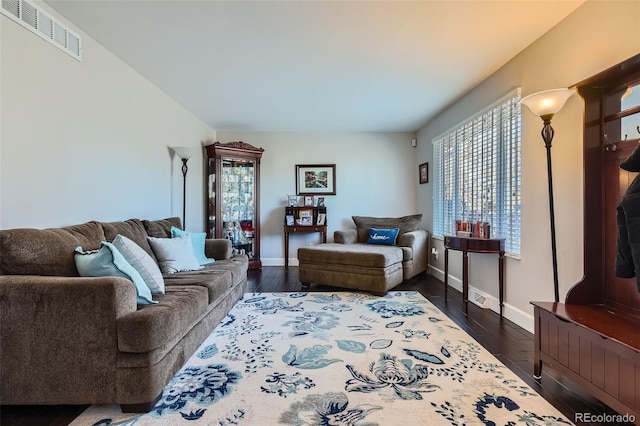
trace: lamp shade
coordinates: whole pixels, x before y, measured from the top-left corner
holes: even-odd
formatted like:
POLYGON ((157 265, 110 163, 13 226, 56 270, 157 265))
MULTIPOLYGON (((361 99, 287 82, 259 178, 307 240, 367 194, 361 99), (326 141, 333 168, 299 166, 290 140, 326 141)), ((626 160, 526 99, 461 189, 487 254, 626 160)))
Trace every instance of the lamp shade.
POLYGON ((194 150, 190 147, 171 147, 171 148, 178 157, 184 160, 187 160, 193 156, 194 152, 194 150))
POLYGON ((561 110, 565 104, 568 98, 572 96, 575 92, 569 89, 553 89, 532 94, 522 99, 521 103, 525 105, 537 116, 541 117, 555 114, 561 110))

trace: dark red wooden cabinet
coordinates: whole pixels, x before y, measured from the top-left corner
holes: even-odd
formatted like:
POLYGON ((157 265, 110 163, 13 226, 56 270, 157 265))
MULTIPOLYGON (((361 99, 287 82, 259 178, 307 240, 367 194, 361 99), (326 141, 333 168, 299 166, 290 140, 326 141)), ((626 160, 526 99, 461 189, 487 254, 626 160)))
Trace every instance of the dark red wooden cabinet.
POLYGON ((261 269, 260 250, 260 164, 264 149, 255 147, 242 141, 236 141, 227 143, 216 142, 204 147, 207 160, 205 197, 206 201, 206 230, 209 238, 226 238, 231 240, 234 253, 247 254, 249 260, 249 269, 261 269))
POLYGON ((534 376, 540 378, 543 365, 551 367, 583 387, 619 413, 633 416, 635 424, 640 424, 640 297, 635 278, 620 278, 615 275, 618 230, 616 216, 616 208, 635 174, 620 169, 620 165, 640 143, 640 126, 635 130, 628 121, 640 123, 640 106, 625 107, 623 100, 629 88, 640 91, 640 54, 625 61, 574 86, 585 101, 583 157, 584 161, 584 278, 570 289, 564 303, 534 302, 535 336, 534 376))

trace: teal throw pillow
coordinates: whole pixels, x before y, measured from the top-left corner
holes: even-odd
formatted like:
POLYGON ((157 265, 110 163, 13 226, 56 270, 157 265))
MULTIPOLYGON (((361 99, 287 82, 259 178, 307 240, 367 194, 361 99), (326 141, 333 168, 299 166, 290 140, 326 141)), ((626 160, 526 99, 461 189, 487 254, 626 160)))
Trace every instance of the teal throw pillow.
POLYGON ((212 263, 216 260, 209 258, 207 258, 205 254, 205 246, 206 232, 198 233, 188 232, 180 229, 176 227, 171 227, 171 234, 172 238, 173 238, 185 235, 190 235, 195 255, 200 265, 203 265, 212 263))
POLYGON ((83 251, 81 246, 76 248, 74 258, 76 267, 81 277, 93 277, 114 276, 126 278, 132 281, 136 288, 137 294, 137 304, 141 305, 159 303, 152 300, 151 292, 140 275, 135 269, 122 255, 113 244, 106 242, 102 242, 98 250, 87 251, 83 251))
POLYGON ((366 244, 391 245, 395 245, 397 237, 399 232, 399 228, 386 229, 370 228, 369 233, 369 237, 366 244))

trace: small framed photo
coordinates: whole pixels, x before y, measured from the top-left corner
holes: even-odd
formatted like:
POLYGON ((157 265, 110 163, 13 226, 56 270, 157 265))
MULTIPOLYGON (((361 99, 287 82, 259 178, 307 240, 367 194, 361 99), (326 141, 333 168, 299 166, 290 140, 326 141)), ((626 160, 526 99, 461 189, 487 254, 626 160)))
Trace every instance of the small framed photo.
POLYGON ((312 224, 312 217, 301 217, 300 220, 300 224, 303 226, 311 226, 312 224))
POLYGON ((286 225, 289 226, 294 226, 294 216, 292 215, 286 215, 286 225))
POLYGON ((427 162, 419 165, 419 183, 421 184, 428 183, 428 164, 427 162))
POLYGON ((320 164, 318 165, 295 165, 296 177, 296 195, 336 195, 336 164, 320 164))
POLYGON ((312 195, 308 195, 304 196, 304 206, 311 206, 311 208, 314 204, 314 196, 312 195))
POLYGON ((322 196, 317 198, 317 207, 325 207, 325 197, 322 196))
POLYGON ((299 217, 302 218, 312 218, 313 216, 313 209, 300 209, 299 213, 299 217))
POLYGON ((326 214, 324 213, 319 213, 317 219, 317 225, 321 226, 325 225, 326 218, 326 214))
POLYGON ((297 196, 295 195, 288 195, 288 206, 291 207, 298 207, 298 203, 297 196))

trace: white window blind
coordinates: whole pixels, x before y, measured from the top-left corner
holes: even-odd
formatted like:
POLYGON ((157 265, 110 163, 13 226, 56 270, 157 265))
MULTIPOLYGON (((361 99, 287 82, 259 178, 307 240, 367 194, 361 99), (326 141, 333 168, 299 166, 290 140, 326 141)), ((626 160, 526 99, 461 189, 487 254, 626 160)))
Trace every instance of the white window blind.
POLYGON ((520 254, 521 204, 521 123, 520 92, 517 90, 501 101, 439 137, 433 140, 434 148, 434 169, 433 232, 435 236, 455 235, 455 220, 474 222, 488 222, 490 226, 490 237, 495 238, 504 238, 506 242, 505 251, 512 254, 520 254))

